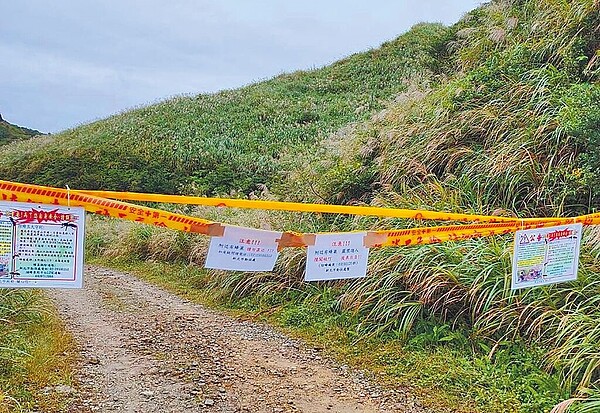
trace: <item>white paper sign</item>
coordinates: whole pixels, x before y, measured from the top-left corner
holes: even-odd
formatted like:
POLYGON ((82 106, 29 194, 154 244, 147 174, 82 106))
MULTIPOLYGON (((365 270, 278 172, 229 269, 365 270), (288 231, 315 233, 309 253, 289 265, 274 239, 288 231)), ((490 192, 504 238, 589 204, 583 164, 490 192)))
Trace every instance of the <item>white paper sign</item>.
POLYGON ((282 232, 277 232, 230 226, 225 226, 224 232, 223 236, 216 237, 211 237, 207 259, 205 264, 205 268, 216 269, 246 271, 272 271, 279 254, 277 250, 278 245, 276 241, 281 238, 282 232))
POLYGON ((46 288, 81 288, 83 277, 85 222, 85 212, 83 208, 70 208, 53 205, 42 205, 29 203, 7 202, 0 202, 0 287, 17 288, 25 287, 46 288))
POLYGON ((515 236, 512 277, 512 290, 524 288, 563 282, 577 279, 578 264, 582 231, 582 224, 571 224, 546 228, 517 231, 515 236))
POLYGON ((315 281, 364 277, 366 273, 369 249, 363 246, 363 242, 366 232, 359 233, 345 233, 317 234, 314 245, 308 247, 307 259, 305 275, 305 281, 315 281))

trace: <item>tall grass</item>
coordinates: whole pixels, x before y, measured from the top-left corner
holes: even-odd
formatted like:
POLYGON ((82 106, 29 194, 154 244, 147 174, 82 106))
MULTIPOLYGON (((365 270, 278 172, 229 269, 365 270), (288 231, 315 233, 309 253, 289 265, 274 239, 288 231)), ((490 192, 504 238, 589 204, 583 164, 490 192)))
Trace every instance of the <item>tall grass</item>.
POLYGON ((72 385, 71 376, 76 348, 70 335, 65 332, 62 324, 52 309, 51 304, 39 292, 30 290, 0 289, 0 412, 27 412, 34 411, 55 412, 66 411, 70 396, 51 392, 47 395, 43 390, 58 385, 72 385))
MULTIPOLYGON (((596 209, 598 198, 594 126, 600 118, 597 96, 597 53, 600 25, 597 1, 564 1, 496 1, 470 14, 452 30, 455 36, 447 45, 455 70, 441 70, 449 79, 438 85, 413 80, 411 88, 367 121, 342 128, 299 160, 297 156, 283 156, 288 179, 274 189, 288 199, 366 204, 526 216, 576 214, 596 209)), ((598 331, 599 239, 597 230, 586 230, 578 282, 515 292, 510 289, 511 239, 501 237, 403 249, 372 250, 367 279, 330 283, 339 309, 358 318, 357 337, 388 334, 406 343, 425 320, 469 332, 468 341, 492 360, 512 343, 544 349, 544 367, 561 375, 563 390, 583 399, 564 403, 563 408, 591 410, 596 404, 600 365, 597 353, 598 331)), ((275 272, 254 274, 212 272, 201 287, 215 290, 228 299, 241 300, 250 295, 264 296, 283 291, 300 292, 307 297, 320 295, 319 290, 302 282, 304 253, 298 249, 283 252, 275 272)), ((416 225, 404 221, 367 218, 302 217, 291 214, 220 213, 214 219, 251 226, 312 231, 362 229, 416 225)), ((182 245, 161 229, 151 229, 148 237, 125 242, 143 258, 170 258, 197 262, 206 250, 206 240, 196 239, 182 245), (162 243, 169 252, 152 245, 162 243)), ((203 216, 214 212, 198 210, 203 216)))

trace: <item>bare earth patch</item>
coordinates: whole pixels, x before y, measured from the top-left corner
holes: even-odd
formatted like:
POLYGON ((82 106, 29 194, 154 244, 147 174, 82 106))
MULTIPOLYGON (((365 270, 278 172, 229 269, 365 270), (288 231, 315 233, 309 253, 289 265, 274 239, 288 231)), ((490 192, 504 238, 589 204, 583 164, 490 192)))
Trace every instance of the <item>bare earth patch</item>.
POLYGON ((73 412, 302 412, 308 413, 333 412, 404 412, 419 413, 427 411, 402 389, 384 389, 370 382, 364 373, 351 370, 324 357, 317 351, 289 338, 266 325, 237 320, 185 300, 127 274, 98 267, 87 267, 84 290, 55 290, 51 295, 68 327, 82 347, 82 364, 79 370, 79 398, 71 408, 73 412))

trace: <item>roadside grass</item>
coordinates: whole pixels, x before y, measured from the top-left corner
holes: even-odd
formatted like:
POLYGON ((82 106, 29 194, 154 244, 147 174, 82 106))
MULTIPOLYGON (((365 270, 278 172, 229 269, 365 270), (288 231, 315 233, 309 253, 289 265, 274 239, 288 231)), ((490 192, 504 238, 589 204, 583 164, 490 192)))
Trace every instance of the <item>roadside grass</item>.
POLYGON ((391 386, 407 387, 427 406, 446 412, 548 412, 555 404, 569 396, 569 392, 561 388, 559 375, 549 374, 540 368, 543 350, 523 342, 503 343, 490 358, 485 342, 470 339, 466 331, 433 321, 419 323, 407 339, 401 338, 392 332, 366 335, 359 333, 360 318, 351 312, 341 309, 338 303, 341 291, 325 286, 316 287, 310 292, 288 289, 268 294, 251 294, 241 299, 232 299, 228 292, 210 285, 210 276, 205 270, 194 264, 95 257, 87 262, 107 266, 132 273, 140 278, 160 286, 191 301, 224 311, 235 317, 269 323, 317 348, 322 348, 327 355, 357 368, 372 372, 379 380, 391 386))
POLYGON ((16 413, 36 411, 52 413, 65 412, 74 396, 68 392, 55 391, 57 385, 73 386, 73 368, 77 355, 77 347, 48 300, 40 291, 18 290, 0 290, 0 309, 1 313, 0 334, 0 413, 11 412, 16 413))

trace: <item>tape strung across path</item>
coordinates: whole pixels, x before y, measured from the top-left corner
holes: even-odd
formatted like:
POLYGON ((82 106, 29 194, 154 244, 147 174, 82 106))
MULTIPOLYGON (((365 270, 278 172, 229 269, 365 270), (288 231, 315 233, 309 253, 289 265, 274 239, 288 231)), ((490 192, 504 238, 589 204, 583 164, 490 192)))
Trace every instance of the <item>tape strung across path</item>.
POLYGON ((523 220, 518 218, 510 217, 492 216, 419 210, 387 208, 360 206, 336 205, 255 200, 186 196, 125 192, 103 191, 77 191, 98 197, 123 200, 209 206, 251 209, 274 210, 279 210, 297 212, 313 212, 386 217, 393 218, 416 219, 447 221, 478 222, 488 222, 492 223, 503 222, 537 222, 541 221, 548 222, 554 221, 558 218, 528 218, 523 220))
POLYGON ((64 189, 34 185, 16 183, 0 180, 0 199, 6 201, 51 204, 65 206, 79 206, 92 213, 169 228, 182 231, 199 233, 208 235, 212 227, 221 225, 211 221, 132 204, 102 198, 64 189))
MULTIPOLYGON (((358 215, 445 221, 458 221, 476 223, 471 225, 428 227, 409 229, 374 231, 368 232, 365 241, 365 247, 383 247, 417 245, 512 233, 520 229, 539 228, 580 222, 585 225, 600 224, 600 214, 593 214, 575 218, 519 218, 417 210, 356 206, 350 206, 253 200, 217 198, 110 191, 81 191, 89 194, 113 199, 209 206, 302 212, 332 213, 358 215)), ((312 245, 313 241, 312 234, 302 234, 287 232, 283 236, 279 246, 296 247, 312 245)))
MULTIPOLYGON (((131 200, 149 202, 174 203, 226 207, 329 213, 391 217, 408 219, 468 222, 473 224, 374 231, 368 232, 364 244, 368 247, 411 246, 512 233, 520 229, 539 228, 572 223, 581 223, 585 225, 600 225, 600 213, 571 218, 518 218, 429 211, 370 207, 295 203, 253 200, 214 198, 104 191, 79 191, 10 182, 0 180, 0 199, 7 201, 12 201, 51 204, 66 206, 80 206, 92 213, 184 231, 209 235, 222 235, 224 225, 216 222, 118 201, 112 199, 131 200)), ((311 244, 315 234, 302 234, 294 232, 285 232, 279 242, 280 249, 287 247, 303 247, 311 244)))

